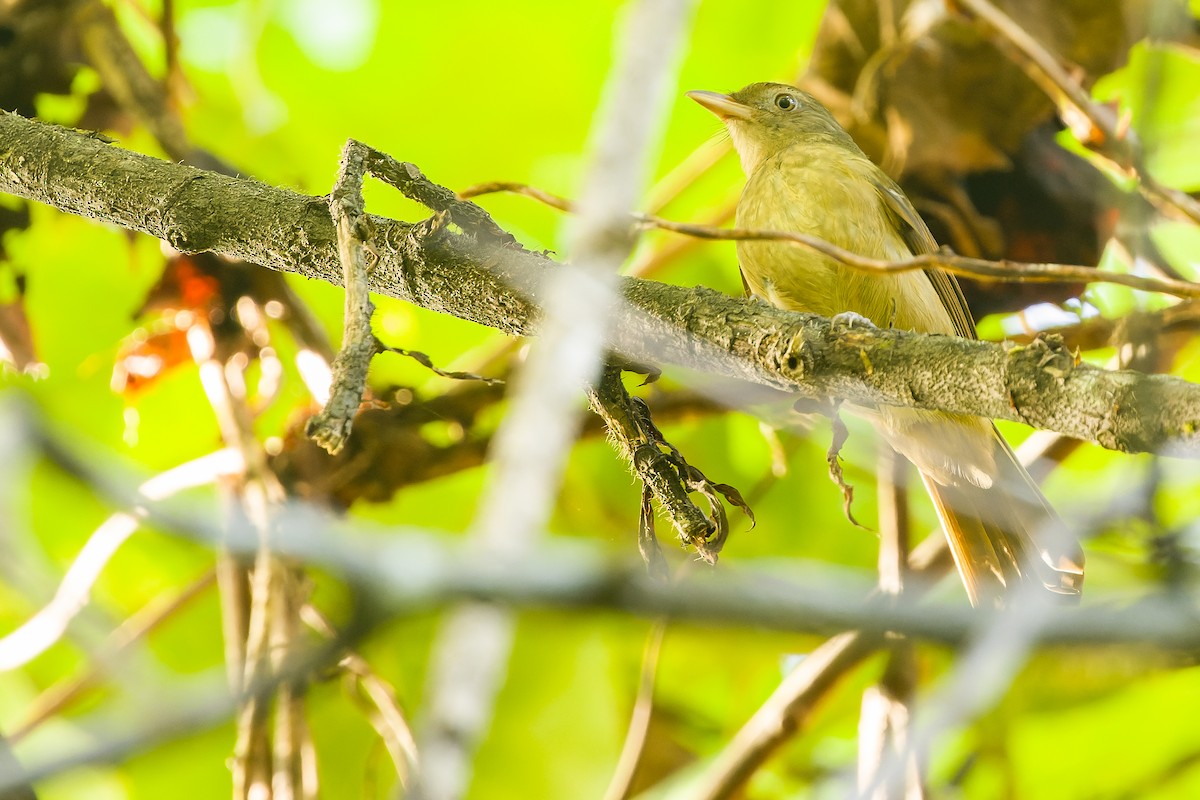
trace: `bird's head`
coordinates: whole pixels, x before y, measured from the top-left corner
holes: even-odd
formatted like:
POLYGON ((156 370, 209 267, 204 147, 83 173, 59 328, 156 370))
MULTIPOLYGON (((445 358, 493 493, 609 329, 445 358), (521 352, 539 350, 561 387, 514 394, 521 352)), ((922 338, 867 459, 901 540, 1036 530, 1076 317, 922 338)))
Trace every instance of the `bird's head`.
POLYGON ((751 175, 760 162, 785 148, 800 144, 821 142, 846 146, 858 150, 852 139, 825 108, 811 94, 790 85, 775 83, 755 83, 729 95, 706 91, 687 92, 688 96, 716 115, 725 123, 747 175, 751 175))

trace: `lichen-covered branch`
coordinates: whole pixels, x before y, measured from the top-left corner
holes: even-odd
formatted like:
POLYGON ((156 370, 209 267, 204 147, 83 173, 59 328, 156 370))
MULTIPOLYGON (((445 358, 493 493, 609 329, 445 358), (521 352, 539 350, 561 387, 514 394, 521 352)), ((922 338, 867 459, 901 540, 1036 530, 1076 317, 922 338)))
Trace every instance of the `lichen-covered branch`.
MULTIPOLYGON (((795 396, 917 407, 1018 421, 1124 451, 1162 451, 1200 457, 1200 386, 1172 377, 1106 370, 1078 363, 1066 349, 1049 342, 1016 348, 943 336, 860 328, 832 332, 827 320, 733 298, 702 288, 686 288, 627 278, 620 285, 625 302, 616 309, 609 340, 611 349, 639 362, 675 364, 781 389, 795 396)), ((46 203, 69 213, 147 233, 189 252, 208 250, 341 286, 342 276, 334 228, 324 199, 162 161, 112 146, 91 135, 0 113, 0 191, 46 203)), ((537 334, 538 277, 556 265, 544 256, 472 234, 372 217, 379 260, 370 274, 370 290, 515 334, 537 334)))
MULTIPOLYGON (((693 545, 704 556, 709 539, 725 540, 725 531, 718 531, 718 520, 727 524, 723 514, 712 520, 691 500, 676 460, 662 450, 621 382, 621 369, 606 366, 598 383, 589 389, 589 398, 592 408, 604 421, 614 446, 658 503, 684 543, 693 545)), ((643 556, 654 574, 663 569, 656 542, 646 542, 643 556)), ((714 551, 708 560, 716 560, 714 551)))

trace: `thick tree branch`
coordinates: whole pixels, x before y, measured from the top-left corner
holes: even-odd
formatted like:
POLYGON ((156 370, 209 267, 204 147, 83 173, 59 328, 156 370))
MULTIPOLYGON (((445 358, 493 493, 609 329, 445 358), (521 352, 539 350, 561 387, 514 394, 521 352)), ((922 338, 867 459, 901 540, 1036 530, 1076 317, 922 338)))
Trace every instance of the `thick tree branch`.
MULTIPOLYGON (((1106 370, 1079 363, 1063 348, 1043 343, 1021 348, 892 330, 831 328, 828 320, 729 297, 703 288, 686 288, 627 278, 619 284, 626 302, 614 312, 610 346, 637 362, 670 363, 777 388, 800 398, 842 398, 856 402, 910 406, 1018 421, 1124 451, 1167 451, 1179 455, 1200 456, 1200 387, 1177 378, 1106 370)), ((341 286, 342 280, 334 228, 324 199, 166 162, 113 147, 91 135, 0 113, 0 190, 51 205, 60 210, 147 233, 189 252, 207 250, 341 286)), ((457 234, 444 228, 372 217, 380 259, 370 275, 370 290, 517 335, 537 333, 538 277, 556 265, 551 260, 485 234, 457 234)))

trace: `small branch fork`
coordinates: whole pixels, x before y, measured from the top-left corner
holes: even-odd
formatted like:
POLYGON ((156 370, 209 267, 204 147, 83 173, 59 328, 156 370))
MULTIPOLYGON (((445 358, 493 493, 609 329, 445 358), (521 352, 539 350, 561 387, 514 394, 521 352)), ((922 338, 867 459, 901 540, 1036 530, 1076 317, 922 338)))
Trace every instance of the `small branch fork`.
POLYGON ((378 258, 372 243, 375 231, 366 212, 362 191, 365 176, 369 174, 396 188, 408 197, 426 206, 436 213, 427 226, 434 231, 449 222, 468 232, 486 236, 501 243, 513 243, 513 237, 504 231, 480 207, 459 200, 448 190, 425 179, 418 168, 352 139, 344 145, 337 177, 328 202, 336 233, 345 289, 344 330, 342 346, 334 362, 330 393, 323 410, 308 421, 306 434, 333 455, 344 447, 351 431, 354 417, 364 397, 369 366, 375 355, 388 351, 412 358, 441 376, 454 379, 475 379, 494 382, 469 373, 447 372, 438 369, 424 353, 386 346, 375 337, 370 327, 374 307, 369 296, 370 261, 378 258))
MULTIPOLYGON (((1005 260, 996 261, 956 255, 945 250, 900 260, 884 260, 865 257, 818 238, 796 232, 717 227, 672 221, 651 214, 631 214, 631 225, 660 229, 702 239, 744 241, 777 241, 792 244, 821 253, 852 269, 874 274, 888 274, 936 268, 961 276, 987 281, 1039 283, 1110 283, 1144 291, 1155 292, 1186 298, 1200 298, 1200 283, 1185 280, 1102 271, 1090 266, 1047 263, 1030 263, 1005 260)), ((521 194, 562 211, 573 213, 575 209, 571 201, 538 188, 515 182, 491 182, 472 186, 460 192, 459 197, 465 199, 500 192, 521 194)))
MULTIPOLYGON (((414 165, 403 163, 356 140, 349 140, 343 149, 338 175, 328 201, 335 226, 346 294, 343 345, 334 362, 331 392, 323 410, 309 421, 305 433, 333 455, 343 448, 366 390, 366 375, 373 356, 386 351, 412 358, 442 377, 499 382, 470 373, 438 370, 426 354, 385 345, 371 332, 372 304, 369 297, 369 259, 375 254, 371 242, 375 232, 365 211, 361 185, 369 173, 436 212, 430 223, 436 228, 450 222, 467 232, 504 244, 515 241, 484 210, 425 178, 414 165)), ((617 447, 644 484, 638 546, 652 573, 665 576, 665 564, 655 536, 651 501, 656 498, 686 545, 692 545, 704 561, 714 564, 730 529, 721 498, 744 511, 753 522, 753 513, 734 487, 712 482, 665 439, 652 421, 645 403, 629 396, 620 381, 621 368, 609 367, 589 393, 594 410, 602 417, 617 447), (701 493, 711 509, 707 515, 689 499, 689 492, 701 493)))

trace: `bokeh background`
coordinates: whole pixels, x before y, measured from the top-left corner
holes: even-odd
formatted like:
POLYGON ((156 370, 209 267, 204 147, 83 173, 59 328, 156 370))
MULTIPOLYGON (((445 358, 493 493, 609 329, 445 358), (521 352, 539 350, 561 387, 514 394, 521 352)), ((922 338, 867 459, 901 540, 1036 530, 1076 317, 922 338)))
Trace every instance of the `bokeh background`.
MULTIPOLYGON (((488 180, 521 181, 571 198, 578 190, 625 3, 248 0, 244 2, 121 0, 105 5, 194 149, 264 182, 319 196, 331 189, 342 145, 350 136, 419 166, 432 180, 457 190, 488 180)), ((917 26, 900 1, 890 39, 878 17, 890 4, 704 0, 696 6, 645 207, 676 220, 725 221, 743 179, 712 117, 682 95, 689 89, 733 90, 754 80, 819 80, 823 98, 908 188, 941 237, 961 251, 1196 278, 1200 238, 1196 223, 1161 214, 1063 127, 1053 104, 968 21, 917 26)), ((9 357, 0 377, 0 402, 28 402, 55 432, 103 463, 145 478, 220 448, 218 421, 178 324, 180 310, 205 315, 245 286, 208 262, 193 264, 146 238, 0 195, 0 331, 9 357)), ((940 736, 926 766, 930 797, 1186 797, 1200 793, 1200 679, 1193 652, 1116 647, 1043 648, 1030 658, 992 709, 940 736)), ((15 753, 34 763, 106 735, 95 719, 147 719, 224 663, 220 609, 211 550, 149 527, 137 531, 102 570, 86 607, 56 644, 0 677, 0 732, 20 730, 15 753), (191 588, 195 597, 157 619, 145 639, 112 651, 114 630, 191 588), (93 685, 47 712, 48 695, 84 675, 93 685)), ((341 485, 296 432, 315 407, 292 358, 300 348, 293 324, 266 322, 278 388, 258 395, 262 352, 214 322, 218 343, 251 354, 246 370, 254 432, 293 492, 385 530, 400 523, 458 536, 472 523, 488 472, 482 453, 505 408, 503 392, 442 378, 410 360, 384 354, 371 367, 378 403, 427 411, 363 424, 392 449, 341 485)), ((625 738, 651 622, 614 614, 544 611, 520 613, 514 648, 468 795, 480 798, 603 797, 625 738)), ((753 530, 737 510, 718 569, 736 571, 769 559, 774 568, 873 569, 876 555, 875 440, 856 422, 842 456, 862 528, 849 523, 825 468, 829 423, 775 430, 779 409, 715 408, 697 377, 670 373, 638 393, 664 408, 664 435, 711 478, 740 488, 759 520, 753 530)), ((1153 177, 1182 191, 1200 191, 1200 66, 1195 19, 1200 3, 1008 3, 1000 5, 1076 63, 1092 97, 1115 105, 1141 137, 1153 177)), ((1194 590, 1200 475, 1193 461, 1115 454, 1087 445, 1072 449, 1045 482, 1047 496, 1088 535, 1088 602, 1120 603, 1162 586, 1194 590)), ((821 636, 670 624, 658 662, 653 716, 635 788, 685 798, 705 766, 821 636)), ((97 59, 83 3, 0 2, 0 105, 53 123, 104 130, 124 147, 178 160, 97 59)), ((1176 300, 1109 286, 981 288, 973 298, 985 339, 1057 328, 1095 364, 1129 363, 1198 380, 1200 349, 1187 308, 1163 321, 1176 300)), ((0 635, 19 629, 44 604, 112 507, 47 462, 0 464, 4 508, 0 635)), ((42 800, 221 796, 229 792, 233 720, 153 740, 121 763, 80 765, 37 784, 42 800)), ((800 732, 752 778, 746 797, 843 797, 853 784, 861 696, 884 669, 878 657, 849 673, 818 705, 800 732)), ((395 771, 352 682, 330 670, 308 688, 305 700, 324 797, 386 797, 396 787, 395 771)), ((640 487, 594 429, 573 448, 549 530, 635 556, 640 487)), ((441 368, 506 376, 524 352, 498 332, 378 297, 374 330, 388 344, 425 353, 441 368)), ((359 643, 360 652, 419 730, 439 610, 386 621, 359 643)), ((646 234, 629 268, 662 281, 742 293, 733 245, 646 234)), ((524 197, 497 195, 478 200, 529 249, 567 253, 565 217, 524 197)), ((341 332, 342 290, 288 276, 291 308, 305 308, 335 347, 341 332)), ((369 180, 366 201, 371 212, 416 222, 429 212, 369 180)), ((311 600, 336 620, 347 606, 347 588, 314 570, 311 600)), ((917 649, 920 687, 934 686, 956 653, 932 644, 917 649)), ((913 531, 933 530, 934 515, 919 490, 912 494, 913 531)), ((679 570, 692 560, 659 525, 668 560, 679 570)), ((936 591, 943 602, 965 602, 949 580, 936 591)), ((919 11, 954 15, 940 3, 911 3, 919 11)), ((1030 432, 1005 425, 1014 442, 1030 432)))

